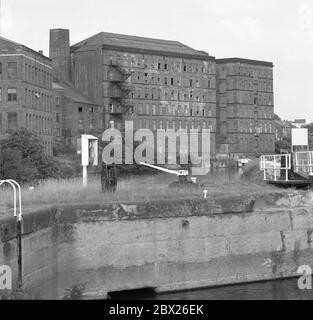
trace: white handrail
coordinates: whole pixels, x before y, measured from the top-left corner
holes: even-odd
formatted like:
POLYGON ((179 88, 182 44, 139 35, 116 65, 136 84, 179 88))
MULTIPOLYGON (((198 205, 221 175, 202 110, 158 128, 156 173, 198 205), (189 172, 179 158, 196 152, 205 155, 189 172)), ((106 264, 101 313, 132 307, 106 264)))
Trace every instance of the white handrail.
POLYGON ((22 210, 21 193, 21 188, 20 186, 15 180, 11 179, 7 179, 5 180, 0 180, 0 188, 3 184, 7 183, 11 185, 13 189, 14 195, 14 216, 17 217, 18 221, 21 221, 22 219, 22 210), (19 214, 17 214, 17 206, 16 187, 18 188, 19 192, 19 214))
POLYGON ((7 180, 13 183, 17 186, 19 194, 19 208, 18 221, 21 221, 22 219, 22 195, 21 188, 20 184, 16 182, 16 181, 12 179, 9 179, 7 180))

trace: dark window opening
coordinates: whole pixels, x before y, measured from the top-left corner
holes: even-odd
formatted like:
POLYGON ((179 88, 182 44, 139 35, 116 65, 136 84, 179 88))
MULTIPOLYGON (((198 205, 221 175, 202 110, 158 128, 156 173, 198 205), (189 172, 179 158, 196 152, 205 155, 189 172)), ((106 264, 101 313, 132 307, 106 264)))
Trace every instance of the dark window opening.
POLYGON ((16 88, 8 88, 8 101, 17 101, 17 92, 16 88))
POLYGON ((83 112, 83 108, 82 107, 78 107, 78 112, 81 113, 83 112))
POLYGON ((17 113, 8 113, 8 129, 11 130, 17 130, 18 126, 17 115, 17 113))
POLYGON ((171 78, 171 85, 174 85, 174 78, 171 78))

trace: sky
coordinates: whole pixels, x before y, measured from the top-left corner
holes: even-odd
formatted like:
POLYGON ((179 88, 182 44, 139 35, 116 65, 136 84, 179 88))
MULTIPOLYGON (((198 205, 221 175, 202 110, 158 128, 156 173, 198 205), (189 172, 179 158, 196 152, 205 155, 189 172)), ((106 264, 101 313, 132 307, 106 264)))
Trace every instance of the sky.
POLYGON ((193 48, 205 51, 218 58, 237 57, 269 61, 274 62, 274 86, 275 112, 283 119, 305 118, 313 121, 312 101, 313 95, 313 0, 167 0, 83 0, 0 0, 2 4, 1 9, 1 36, 19 42, 36 50, 44 49, 44 54, 49 55, 49 28, 65 28, 70 29, 71 45, 102 31, 179 41, 193 48))

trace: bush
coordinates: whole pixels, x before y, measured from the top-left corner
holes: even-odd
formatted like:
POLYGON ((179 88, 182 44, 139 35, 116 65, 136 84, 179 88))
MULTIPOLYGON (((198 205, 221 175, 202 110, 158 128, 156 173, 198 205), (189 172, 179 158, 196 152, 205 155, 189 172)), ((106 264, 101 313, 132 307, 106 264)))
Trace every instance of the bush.
POLYGON ((22 156, 20 152, 16 150, 6 149, 2 149, 0 156, 0 175, 1 179, 13 179, 18 181, 22 184, 32 181, 36 180, 38 176, 38 170, 33 166, 25 161, 23 162, 22 156))
POLYGON ((0 172, 1 178, 11 178, 23 184, 30 183, 49 178, 57 178, 60 174, 60 170, 58 162, 44 153, 44 149, 40 140, 36 135, 24 129, 21 130, 9 132, 9 137, 2 142, 0 152, 0 172))

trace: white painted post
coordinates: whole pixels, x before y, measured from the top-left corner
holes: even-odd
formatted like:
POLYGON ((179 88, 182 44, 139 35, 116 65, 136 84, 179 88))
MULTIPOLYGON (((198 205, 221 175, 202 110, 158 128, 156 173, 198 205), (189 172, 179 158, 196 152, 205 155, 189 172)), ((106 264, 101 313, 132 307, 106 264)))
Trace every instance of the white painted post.
POLYGON ((83 186, 86 187, 87 185, 87 179, 88 181, 87 173, 88 175, 87 171, 87 167, 85 164, 83 167, 83 186))

